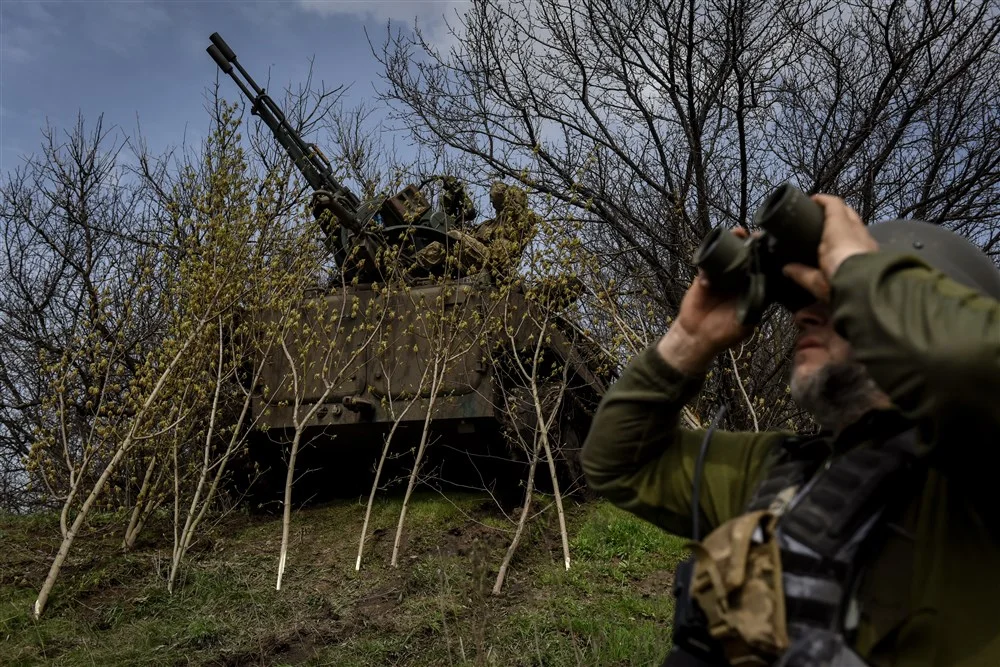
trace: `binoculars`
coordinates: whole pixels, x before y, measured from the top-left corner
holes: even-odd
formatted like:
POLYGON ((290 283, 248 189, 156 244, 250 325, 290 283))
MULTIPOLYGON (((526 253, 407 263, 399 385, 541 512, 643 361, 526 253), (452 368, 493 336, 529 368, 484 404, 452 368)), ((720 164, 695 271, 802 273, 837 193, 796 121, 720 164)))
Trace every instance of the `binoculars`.
POLYGON ((713 292, 741 295, 736 316, 745 325, 758 323, 768 306, 775 302, 793 312, 814 302, 816 297, 781 273, 787 263, 799 263, 814 267, 818 266, 818 248, 824 228, 824 210, 802 191, 787 183, 778 187, 754 213, 754 222, 763 232, 748 239, 741 239, 725 229, 714 228, 704 239, 694 256, 693 263, 705 272, 713 292))

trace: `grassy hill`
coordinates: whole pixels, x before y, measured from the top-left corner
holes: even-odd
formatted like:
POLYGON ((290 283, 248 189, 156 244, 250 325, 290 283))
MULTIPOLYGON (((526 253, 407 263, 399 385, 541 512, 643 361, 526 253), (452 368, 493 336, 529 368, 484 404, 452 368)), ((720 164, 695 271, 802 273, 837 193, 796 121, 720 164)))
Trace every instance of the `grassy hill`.
POLYGON ((683 553, 681 542, 601 501, 567 505, 572 565, 564 570, 554 506, 531 523, 499 597, 490 592, 514 527, 487 497, 427 494, 411 504, 399 568, 389 564, 400 501, 389 499, 377 504, 361 570, 354 569, 364 507, 353 501, 302 510, 294 516, 288 566, 281 591, 274 590, 281 519, 231 513, 205 534, 194 548, 178 589, 171 596, 166 589, 172 529, 168 522, 148 527, 135 551, 121 552, 121 523, 108 516, 94 520, 73 550, 45 615, 37 623, 27 614, 58 545, 58 520, 56 516, 0 517, 0 665, 652 665, 661 663, 669 644, 672 570, 683 553))

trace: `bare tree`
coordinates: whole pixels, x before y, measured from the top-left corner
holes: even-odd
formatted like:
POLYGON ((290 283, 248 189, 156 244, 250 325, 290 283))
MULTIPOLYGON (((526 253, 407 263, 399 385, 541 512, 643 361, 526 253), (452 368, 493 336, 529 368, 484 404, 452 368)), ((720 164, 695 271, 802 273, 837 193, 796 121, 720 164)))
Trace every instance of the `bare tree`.
POLYGON ((45 365, 50 390, 43 403, 46 424, 31 449, 32 471, 52 489, 64 488, 60 526, 63 540, 34 606, 35 617, 41 614, 67 555, 90 511, 102 500, 111 506, 129 505, 116 472, 146 449, 145 478, 124 541, 130 544, 141 525, 157 461, 172 463, 175 518, 175 545, 168 585, 171 589, 180 564, 224 474, 226 465, 240 439, 249 401, 245 396, 236 423, 220 424, 226 415, 222 398, 228 399, 245 352, 255 351, 242 343, 256 332, 239 331, 249 318, 239 316, 241 308, 253 314, 267 310, 281 312, 280 303, 296 304, 315 264, 299 258, 321 257, 319 243, 311 254, 293 234, 289 239, 282 218, 273 216, 269 208, 285 185, 273 179, 258 187, 233 139, 240 128, 232 106, 222 105, 220 118, 205 146, 207 174, 185 174, 192 214, 178 219, 168 251, 148 251, 127 283, 128 297, 121 301, 123 322, 144 316, 133 304, 150 304, 165 324, 157 346, 138 361, 135 371, 128 374, 128 348, 121 343, 130 327, 123 327, 108 341, 106 305, 115 303, 113 286, 102 286, 94 300, 103 306, 96 318, 79 323, 61 357, 45 365), (83 405, 90 418, 82 423, 74 419, 73 405, 83 405), (221 448, 215 445, 221 431, 232 434, 221 448), (180 509, 182 501, 188 506, 182 523, 180 509), (177 263, 159 261, 173 253, 177 263), (262 198, 250 200, 255 189, 262 198), (64 476, 54 473, 64 466, 64 476))
MULTIPOLYGON (((44 128, 40 152, 6 175, 0 191, 0 222, 3 228, 3 260, 0 264, 0 333, 6 343, 0 351, 0 461, 6 465, 2 475, 16 495, 3 495, 0 504, 12 510, 25 510, 44 502, 40 486, 27 489, 30 480, 21 463, 30 450, 36 430, 43 425, 41 406, 49 388, 44 366, 64 356, 81 330, 91 331, 103 346, 115 346, 126 376, 136 370, 145 354, 153 348, 164 320, 144 302, 131 303, 132 277, 141 272, 140 260, 150 258, 149 248, 140 242, 150 223, 139 186, 128 179, 119 158, 126 143, 98 119, 89 132, 81 116, 73 128, 64 134, 51 127, 44 128)), ((101 381, 87 358, 76 358, 74 381, 80 389, 101 381)), ((78 425, 86 424, 93 415, 85 400, 65 406, 65 418, 78 425)), ((121 378, 101 390, 113 394, 121 378)))
MULTIPOLYGON (((692 276, 689 258, 702 237, 714 226, 750 225, 752 211, 775 186, 789 178, 809 192, 823 191, 843 196, 869 220, 914 215, 954 227, 996 255, 1000 241, 1000 147, 995 140, 1000 114, 992 101, 1000 92, 1000 21, 996 4, 971 2, 831 2, 827 0, 639 1, 475 0, 453 27, 464 38, 445 53, 417 35, 391 34, 380 51, 387 85, 384 97, 420 141, 468 157, 480 172, 516 179, 557 200, 586 224, 579 234, 595 255, 605 259, 599 268, 605 286, 613 279, 622 320, 653 333, 664 330, 692 276)), ((786 326, 780 313, 763 323, 754 353, 737 360, 746 393, 776 408, 754 411, 761 429, 783 424, 798 414, 785 400, 780 379, 787 361, 787 340, 776 336, 786 326)), ((724 400, 732 406, 731 421, 749 427, 752 417, 729 364, 716 370, 706 388, 706 400, 724 400)))
POLYGON ((123 400, 114 404, 103 390, 116 372, 121 372, 122 358, 115 343, 105 355, 100 339, 91 332, 83 332, 76 343, 53 365, 52 394, 48 400, 54 414, 54 424, 49 433, 33 443, 31 455, 33 464, 43 478, 57 461, 64 460, 68 477, 68 493, 63 497, 60 518, 62 542, 33 608, 35 618, 41 615, 64 562, 91 509, 95 506, 119 465, 140 441, 155 438, 169 429, 170 424, 185 416, 175 408, 161 411, 164 391, 182 368, 188 351, 197 345, 203 333, 221 307, 219 290, 214 290, 202 295, 198 305, 177 314, 175 337, 166 340, 159 354, 150 354, 131 381, 123 400), (73 385, 80 374, 74 366, 81 357, 91 359, 90 367, 105 371, 81 392, 75 391, 73 385), (69 406, 85 400, 96 412, 96 418, 84 428, 75 428, 69 406))
MULTIPOLYGON (((559 420, 568 389, 570 365, 568 360, 559 365, 563 371, 553 377, 547 345, 556 329, 554 320, 557 315, 549 291, 543 288, 540 294, 534 294, 527 312, 519 312, 518 328, 526 326, 537 330, 528 336, 534 344, 526 350, 527 355, 511 354, 513 370, 523 388, 523 392, 511 391, 504 396, 509 411, 518 426, 511 435, 528 455, 530 462, 526 480, 524 498, 514 534, 500 566, 493 588, 494 595, 499 593, 529 517, 532 500, 536 490, 535 476, 541 454, 548 466, 553 497, 556 508, 565 569, 570 569, 571 558, 563 501, 564 489, 560 486, 558 466, 567 464, 566 458, 558 457, 561 434, 564 438, 568 433, 561 432, 559 420)), ((515 349, 520 347, 518 339, 525 337, 512 326, 508 334, 509 344, 515 349)))
MULTIPOLYGON (((385 410, 392 420, 392 426, 384 438, 383 446, 376 466, 363 520, 355 566, 356 571, 360 570, 364 548, 368 533, 368 528, 377 491, 383 483, 383 470, 389 457, 396 433, 411 409, 417 406, 422 397, 418 391, 398 400, 394 397, 398 394, 393 385, 393 376, 399 372, 386 367, 385 360, 385 352, 391 342, 383 338, 376 349, 379 355, 380 372, 385 379, 387 390, 382 402, 385 410)), ((418 383, 419 387, 427 386, 428 375, 432 369, 432 365, 424 365, 418 383)), ((393 355, 392 362, 399 359, 393 355)))
POLYGON ((518 273, 507 276, 506 298, 500 298, 497 309, 502 326, 498 327, 504 345, 493 348, 492 366, 504 369, 503 411, 507 419, 509 447, 528 463, 523 499, 510 542, 494 583, 493 594, 499 594, 528 521, 549 508, 555 507, 565 569, 570 567, 571 559, 563 499, 585 488, 577 456, 591 412, 602 392, 607 369, 602 367, 609 355, 584 337, 580 323, 584 318, 578 307, 586 287, 579 275, 595 261, 580 241, 578 220, 568 220, 558 215, 561 206, 541 200, 533 217, 535 231, 518 273), (533 513, 534 499, 540 494, 552 496, 548 506, 533 513), (538 464, 548 467, 548 483, 536 484, 538 464))
MULTIPOLYGON (((167 587, 172 590, 180 565, 226 477, 228 465, 247 444, 252 431, 261 424, 274 396, 262 396, 257 390, 264 380, 265 370, 279 348, 284 349, 289 328, 298 323, 304 295, 313 284, 324 255, 315 223, 290 225, 282 212, 289 186, 287 175, 272 170, 260 181, 247 168, 236 150, 234 158, 218 161, 219 168, 213 174, 212 202, 223 198, 224 191, 230 193, 230 206, 240 211, 221 221, 211 218, 218 229, 214 230, 215 244, 240 246, 225 248, 244 278, 235 285, 231 309, 219 312, 217 338, 213 345, 205 344, 199 364, 203 370, 204 392, 193 392, 205 415, 196 433, 202 442, 192 447, 182 467, 178 462, 177 438, 171 453, 174 461, 174 549, 167 587), (183 476, 192 478, 186 498, 181 496, 181 483, 183 476), (188 504, 181 521, 181 502, 188 504)), ((219 119, 221 128, 208 147, 225 157, 224 138, 239 131, 239 121, 226 113, 219 119)))
POLYGON ((290 440, 283 499, 282 535, 276 584, 279 591, 287 562, 293 491, 296 472, 296 462, 307 428, 315 426, 318 413, 326 410, 325 405, 329 397, 350 383, 358 365, 364 363, 365 352, 379 333, 386 311, 385 303, 374 299, 363 300, 356 294, 341 292, 328 299, 316 299, 306 302, 284 328, 279 345, 287 375, 282 386, 275 387, 275 395, 280 398, 278 405, 289 412, 291 426, 285 431, 290 440))

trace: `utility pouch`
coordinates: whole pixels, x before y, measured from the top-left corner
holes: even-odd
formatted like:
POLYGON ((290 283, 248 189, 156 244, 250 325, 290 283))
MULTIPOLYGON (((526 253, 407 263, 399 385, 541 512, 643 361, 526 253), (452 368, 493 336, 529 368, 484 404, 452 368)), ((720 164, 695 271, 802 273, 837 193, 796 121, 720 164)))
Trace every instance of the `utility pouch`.
POLYGON ((687 545, 694 552, 694 570, 691 585, 691 595, 705 615, 709 634, 720 643, 728 661, 733 665, 771 665, 789 646, 779 546, 773 534, 776 518, 766 509, 736 517, 720 526, 701 542, 687 545))

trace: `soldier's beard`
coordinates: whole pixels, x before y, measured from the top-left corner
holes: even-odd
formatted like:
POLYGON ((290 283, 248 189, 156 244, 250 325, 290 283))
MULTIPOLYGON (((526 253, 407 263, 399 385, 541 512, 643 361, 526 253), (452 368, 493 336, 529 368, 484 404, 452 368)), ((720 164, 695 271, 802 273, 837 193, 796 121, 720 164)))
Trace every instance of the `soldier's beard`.
POLYGON ((791 396, 800 407, 809 412, 822 428, 838 431, 856 421, 867 412, 888 400, 875 383, 864 366, 853 359, 845 361, 828 363, 804 377, 793 375, 790 385, 791 396))

